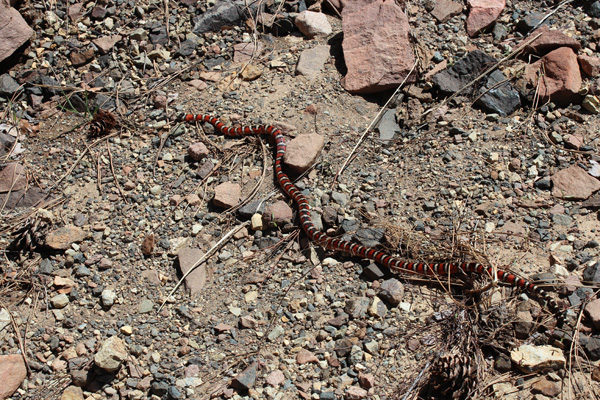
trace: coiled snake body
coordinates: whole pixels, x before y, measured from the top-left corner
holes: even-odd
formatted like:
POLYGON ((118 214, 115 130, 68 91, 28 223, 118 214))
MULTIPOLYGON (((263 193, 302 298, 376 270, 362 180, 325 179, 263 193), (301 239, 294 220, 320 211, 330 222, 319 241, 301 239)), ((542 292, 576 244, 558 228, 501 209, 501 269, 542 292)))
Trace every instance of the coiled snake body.
MULTIPOLYGON (((379 250, 336 238, 330 237, 316 228, 311 220, 309 203, 306 197, 297 189, 283 169, 283 159, 286 149, 286 145, 284 137, 280 130, 270 125, 245 126, 239 127, 228 127, 218 119, 209 115, 199 114, 185 114, 180 117, 181 121, 190 122, 195 121, 209 123, 225 136, 232 137, 267 134, 272 136, 276 144, 276 153, 274 166, 276 178, 280 186, 287 195, 294 200, 298 207, 300 222, 303 230, 313 242, 329 250, 345 252, 355 256, 372 260, 386 267, 393 273, 403 273, 425 275, 436 275, 441 277, 463 273, 474 273, 493 277, 493 267, 474 262, 464 262, 456 263, 452 262, 430 263, 414 262, 397 258, 379 250)), ((538 298, 546 301, 549 308, 556 314, 560 314, 561 310, 557 303, 547 292, 537 285, 509 272, 498 269, 496 271, 498 279, 508 284, 522 289, 538 298)))

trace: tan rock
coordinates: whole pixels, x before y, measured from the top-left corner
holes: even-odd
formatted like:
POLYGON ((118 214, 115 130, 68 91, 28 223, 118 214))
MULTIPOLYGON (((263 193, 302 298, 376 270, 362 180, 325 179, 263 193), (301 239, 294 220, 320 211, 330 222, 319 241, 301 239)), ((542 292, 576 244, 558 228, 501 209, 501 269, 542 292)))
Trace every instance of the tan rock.
POLYGON ((112 336, 103 342, 100 348, 94 357, 95 364, 100 368, 113 373, 119 369, 123 361, 127 358, 128 354, 125 343, 123 340, 116 336, 112 336))
POLYGON ((45 239, 46 245, 51 248, 57 250, 65 250, 69 248, 73 243, 77 243, 83 241, 87 237, 87 233, 82 229, 73 225, 68 225, 49 232, 45 239))
MULTIPOLYGON (((197 248, 184 247, 177 253, 179 264, 182 274, 186 274, 204 254, 204 252, 197 248)), ((193 295, 201 291, 201 289, 205 286, 206 280, 206 270, 203 264, 193 270, 185 279, 185 285, 189 292, 193 295)))
POLYGON ((213 204, 217 207, 227 209, 237 205, 240 200, 241 196, 241 189, 239 185, 235 183, 229 182, 225 182, 215 187, 215 195, 213 200, 213 204))
POLYGON ((81 388, 76 386, 68 386, 63 392, 61 396, 61 400, 82 400, 84 399, 83 392, 81 388))
POLYGON ((511 352, 511 360, 522 370, 527 373, 535 372, 550 368, 551 369, 558 369, 564 367, 566 361, 564 356, 562 350, 548 345, 544 346, 522 345, 511 352))
POLYGON ((324 139, 321 135, 315 134, 305 134, 292 139, 287 145, 287 149, 284 158, 284 162, 291 171, 297 174, 300 174, 307 170, 315 161, 319 155, 324 145, 324 139))
POLYGON ((332 33, 332 28, 327 19, 326 15, 322 13, 306 10, 299 13, 295 20, 295 24, 302 33, 309 39, 316 37, 326 37, 332 33))

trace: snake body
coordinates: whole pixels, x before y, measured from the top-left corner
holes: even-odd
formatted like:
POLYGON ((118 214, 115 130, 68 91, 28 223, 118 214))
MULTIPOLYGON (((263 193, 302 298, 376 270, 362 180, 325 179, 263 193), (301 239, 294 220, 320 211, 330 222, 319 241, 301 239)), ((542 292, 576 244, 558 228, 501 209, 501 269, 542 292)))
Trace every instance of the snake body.
MULTIPOLYGON (((301 227, 311 241, 328 250, 345 252, 355 256, 372 260, 386 267, 393 273, 403 273, 423 275, 433 275, 444 277, 455 275, 461 273, 474 273, 492 277, 494 273, 492 267, 475 262, 451 262, 431 263, 415 262, 398 258, 379 250, 336 238, 330 237, 315 227, 310 216, 310 207, 307 198, 297 189, 283 169, 283 159, 286 149, 285 139, 280 130, 271 125, 264 125, 233 127, 229 127, 213 116, 201 114, 183 114, 180 119, 186 122, 205 122, 210 124, 227 137, 236 137, 265 134, 272 136, 276 145, 276 149, 274 166, 276 179, 282 190, 297 204, 301 227)), ((497 278, 501 281, 521 289, 534 296, 545 301, 550 309, 559 316, 562 312, 556 301, 541 287, 527 280, 507 271, 496 269, 497 278)))

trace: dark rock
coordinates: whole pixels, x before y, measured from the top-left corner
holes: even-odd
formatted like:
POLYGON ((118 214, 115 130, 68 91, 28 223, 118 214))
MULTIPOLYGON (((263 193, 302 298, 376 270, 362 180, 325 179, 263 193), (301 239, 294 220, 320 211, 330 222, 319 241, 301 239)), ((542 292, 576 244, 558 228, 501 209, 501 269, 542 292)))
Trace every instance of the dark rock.
POLYGON ((552 180, 547 178, 543 178, 536 181, 535 180, 534 187, 538 189, 547 191, 552 189, 552 180))
POLYGON ((7 73, 0 75, 0 97, 4 97, 9 98, 15 93, 16 93, 20 86, 17 81, 13 78, 7 73))
POLYGON ((517 30, 523 34, 527 34, 531 30, 535 28, 541 22, 544 17, 544 14, 538 13, 530 13, 520 20, 517 24, 517 30))
POLYGON ((488 112, 496 113, 502 116, 506 116, 512 113, 521 106, 521 102, 519 93, 506 79, 505 75, 500 70, 494 70, 485 80, 485 82, 478 92, 483 95, 476 101, 476 104, 488 112))
POLYGON ((469 53, 464 57, 460 59, 452 66, 436 74, 432 77, 432 81, 440 91, 446 94, 452 94, 461 89, 481 72, 490 66, 496 63, 496 59, 479 50, 476 50, 469 53))
POLYGON ((195 40, 188 39, 181 43, 180 47, 179 48, 176 52, 175 54, 184 57, 188 57, 192 55, 195 50, 197 44, 195 40))
POLYGON ((364 229, 359 230, 355 233, 354 238, 364 246, 369 247, 374 247, 380 244, 385 232, 384 229, 374 228, 370 228, 364 229))
MULTIPOLYGON (((229 25, 234 25, 238 23, 246 16, 247 8, 242 1, 221 0, 216 2, 214 6, 201 15, 194 18, 193 20, 194 24, 193 33, 200 36, 203 33, 214 31, 218 31, 222 26, 229 25)), ((256 5, 252 6, 252 11, 256 10, 256 5)))
POLYGON ((151 388, 152 393, 158 396, 162 396, 166 394, 168 390, 169 386, 167 383, 163 382, 156 382, 156 381, 152 383, 151 388))
POLYGON ((598 262, 593 265, 589 267, 586 268, 583 273, 583 277, 584 281, 592 282, 596 283, 600 283, 600 262, 598 262))
POLYGON ((375 280, 383 278, 386 274, 374 263, 372 263, 363 269, 363 276, 369 280, 375 280))
POLYGON ((242 372, 232 380, 231 386, 237 389, 243 390, 247 390, 253 387, 255 383, 257 376, 258 367, 258 363, 254 362, 242 372))
POLYGON ((245 205, 236 211, 241 218, 249 218, 256 213, 260 213, 264 212, 265 208, 265 202, 263 201, 258 200, 245 205))

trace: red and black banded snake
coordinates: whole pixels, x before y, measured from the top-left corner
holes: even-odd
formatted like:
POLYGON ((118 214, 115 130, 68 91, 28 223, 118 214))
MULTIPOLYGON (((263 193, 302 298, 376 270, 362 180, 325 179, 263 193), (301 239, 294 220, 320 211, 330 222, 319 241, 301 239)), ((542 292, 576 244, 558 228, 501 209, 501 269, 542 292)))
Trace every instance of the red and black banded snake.
MULTIPOLYGON (((209 123, 225 136, 232 137, 266 134, 272 136, 276 145, 274 168, 277 181, 283 190, 297 204, 301 226, 309 239, 320 246, 329 250, 345 252, 355 256, 372 260, 384 266, 394 273, 403 273, 444 277, 461 273, 474 273, 493 276, 493 268, 476 262, 453 262, 431 263, 415 262, 394 257, 384 252, 379 250, 329 236, 315 227, 310 216, 310 207, 307 198, 297 189, 283 169, 283 160, 286 149, 285 138, 279 129, 270 125, 264 125, 233 127, 229 127, 213 116, 200 114, 185 114, 180 117, 181 121, 190 122, 196 121, 209 123)), ((548 306, 555 314, 560 315, 561 310, 557 302, 544 290, 539 286, 510 272, 496 269, 496 273, 499 280, 508 284, 522 289, 540 299, 545 300, 548 306)))

